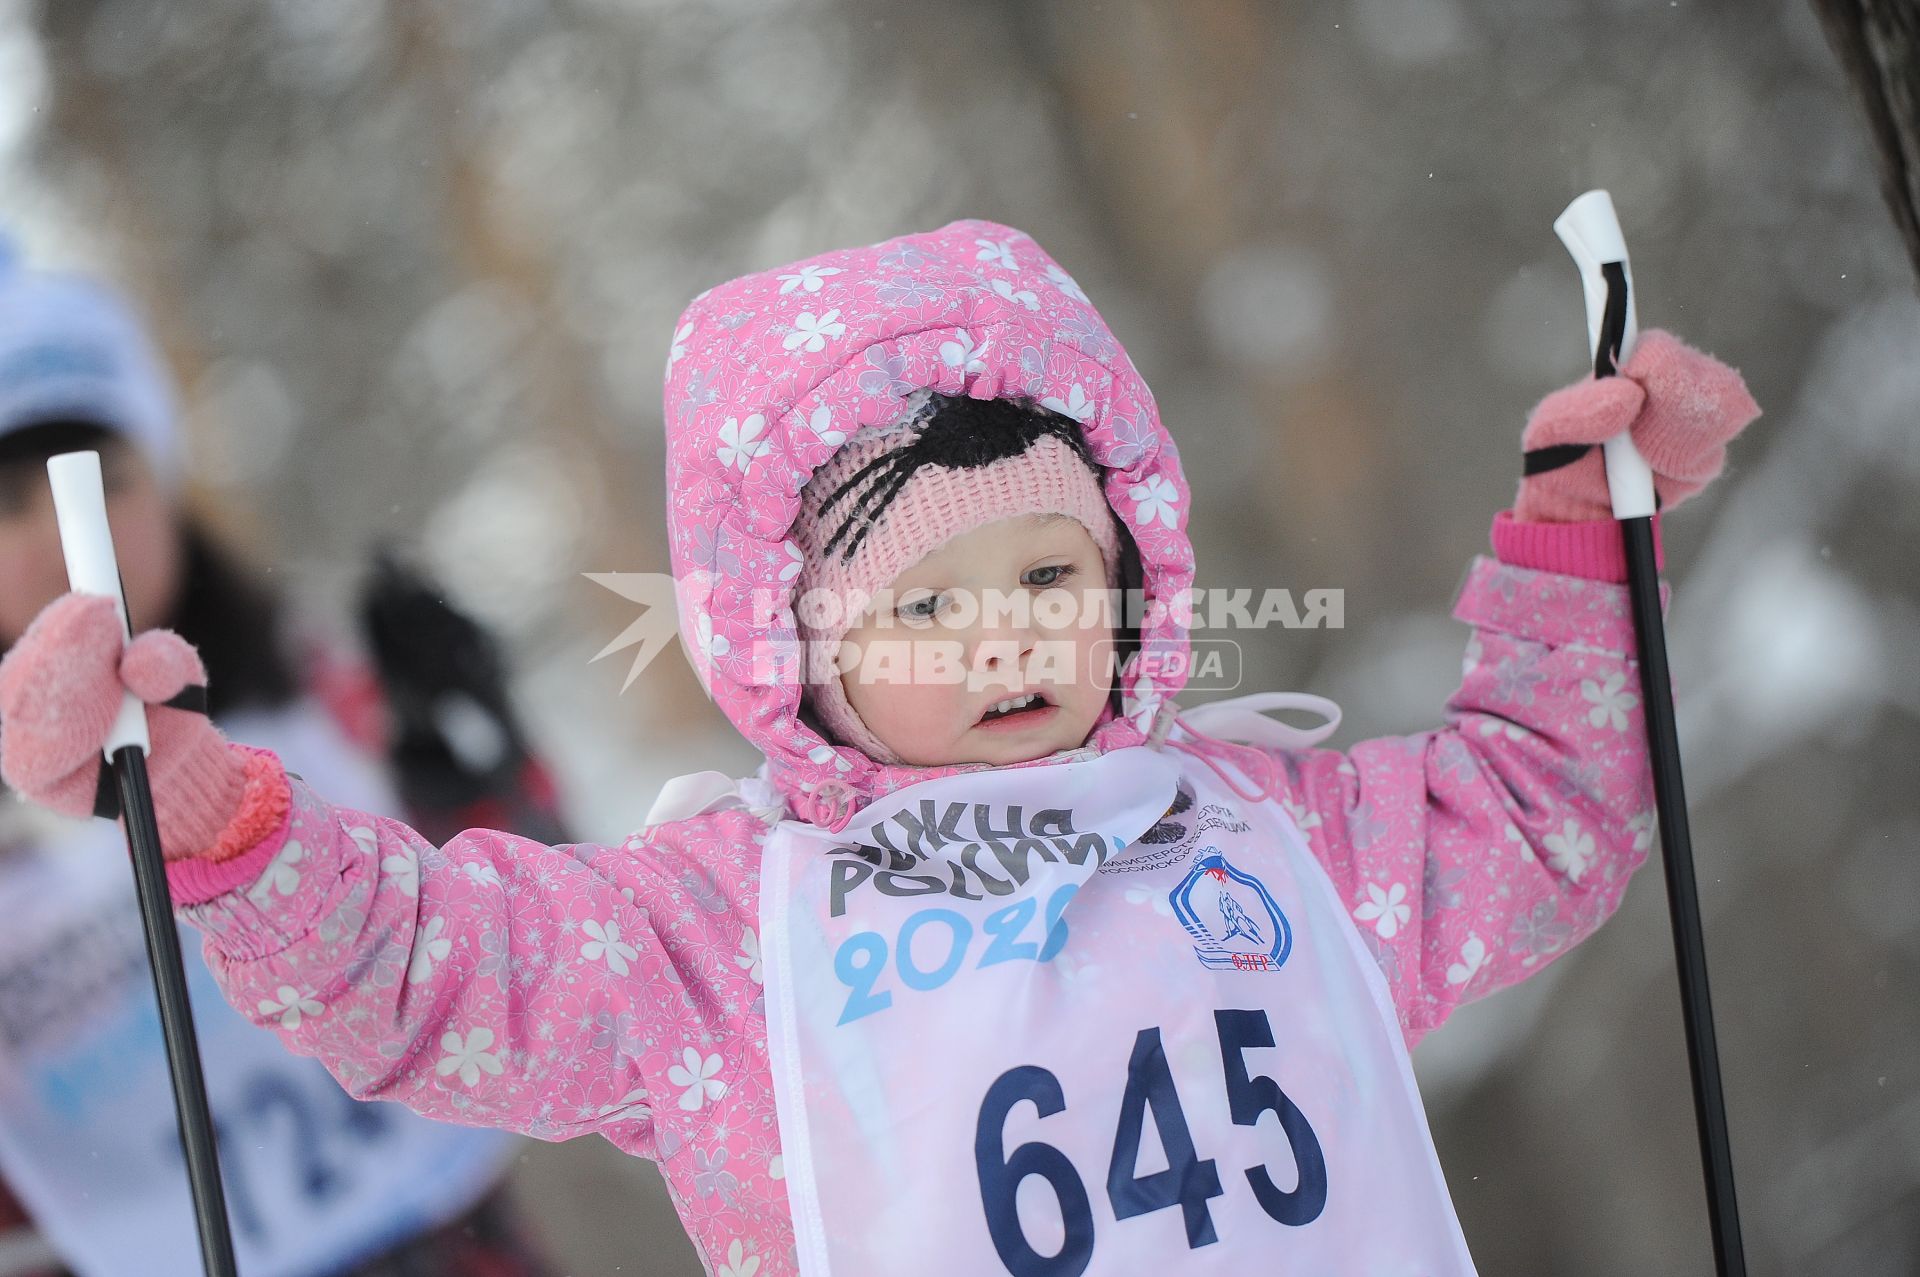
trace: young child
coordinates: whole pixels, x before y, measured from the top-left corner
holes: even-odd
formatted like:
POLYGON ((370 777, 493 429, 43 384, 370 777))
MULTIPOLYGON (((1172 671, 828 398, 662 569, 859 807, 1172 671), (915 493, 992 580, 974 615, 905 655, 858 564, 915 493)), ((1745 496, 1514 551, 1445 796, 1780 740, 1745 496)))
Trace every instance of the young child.
MULTIPOLYGON (((1594 929, 1614 907, 1654 834, 1622 567, 1597 450, 1525 482, 1454 608, 1474 631, 1443 729, 1333 751, 1253 711, 1326 702, 1274 696, 1180 713, 1187 634, 1178 600, 1193 580, 1188 486, 1146 386, 1075 282, 1023 233, 969 221, 731 281, 695 298, 674 335, 666 389, 669 512, 683 636, 706 688, 767 759, 754 779, 676 785, 650 825, 617 846, 544 846, 506 832, 471 830, 437 847, 397 821, 332 805, 267 753, 225 743, 202 718, 160 704, 200 676, 192 651, 161 631, 140 635, 122 656, 107 603, 68 596, 47 609, 0 672, 7 779, 51 807, 90 810, 102 740, 122 683, 152 705, 154 789, 174 893, 232 1001, 329 1066, 354 1094, 555 1140, 592 1132, 658 1161, 705 1265, 718 1275, 1243 1272, 1249 1263, 1311 1273, 1472 1272, 1412 1082, 1406 1048, 1461 1003, 1527 976, 1594 929), (1139 588, 1149 606, 1137 626, 1083 625, 1107 583, 1139 588)), ((1725 444, 1756 412, 1736 373, 1652 331, 1618 378, 1572 386, 1541 403, 1523 437, 1528 449, 1594 443, 1631 426, 1670 507, 1719 471, 1725 444)))

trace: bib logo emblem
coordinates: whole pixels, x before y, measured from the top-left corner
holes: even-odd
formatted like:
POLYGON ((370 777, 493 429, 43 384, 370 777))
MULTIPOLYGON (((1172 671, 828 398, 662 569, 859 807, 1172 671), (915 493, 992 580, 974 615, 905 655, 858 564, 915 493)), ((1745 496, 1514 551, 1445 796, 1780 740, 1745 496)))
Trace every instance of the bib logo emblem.
POLYGON ((1266 888, 1257 878, 1231 865, 1217 850, 1210 849, 1198 857, 1183 880, 1169 894, 1175 916, 1193 939, 1196 958, 1206 967, 1219 970, 1272 971, 1283 965, 1291 949, 1291 927, 1266 888))

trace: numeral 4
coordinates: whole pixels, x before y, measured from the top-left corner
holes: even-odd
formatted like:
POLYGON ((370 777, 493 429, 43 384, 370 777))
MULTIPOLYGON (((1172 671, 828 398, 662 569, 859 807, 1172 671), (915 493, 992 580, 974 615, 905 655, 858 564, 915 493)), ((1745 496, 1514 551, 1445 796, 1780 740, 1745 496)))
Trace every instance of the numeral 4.
POLYGON ((1218 1241, 1207 1203, 1224 1192, 1213 1159, 1199 1161, 1162 1046, 1159 1028, 1141 1029, 1134 1044, 1107 1181, 1108 1196, 1117 1219, 1123 1220, 1176 1205, 1181 1207, 1190 1249, 1218 1241), (1169 1167, 1144 1177, 1135 1174, 1145 1118, 1150 1110, 1169 1167))

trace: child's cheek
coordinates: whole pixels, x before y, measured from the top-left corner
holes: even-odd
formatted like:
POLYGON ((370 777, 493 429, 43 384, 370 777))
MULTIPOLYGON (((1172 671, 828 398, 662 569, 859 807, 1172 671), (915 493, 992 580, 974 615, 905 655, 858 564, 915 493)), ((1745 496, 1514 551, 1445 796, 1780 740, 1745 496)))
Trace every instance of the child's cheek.
POLYGON ((862 671, 857 670, 846 679, 848 700, 872 732, 909 763, 929 760, 954 741, 962 726, 957 720, 964 705, 965 687, 949 680, 895 679, 860 681, 862 671))
POLYGON ((1081 633, 1076 692, 1076 704, 1085 719, 1085 730, 1090 731, 1094 720, 1106 703, 1114 680, 1115 645, 1110 630, 1089 630, 1081 633))

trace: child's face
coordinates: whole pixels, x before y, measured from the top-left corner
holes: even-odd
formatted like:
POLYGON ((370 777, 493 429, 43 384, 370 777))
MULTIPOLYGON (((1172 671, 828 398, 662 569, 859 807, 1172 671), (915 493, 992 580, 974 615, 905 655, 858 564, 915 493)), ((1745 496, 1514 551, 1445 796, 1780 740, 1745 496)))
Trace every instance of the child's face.
POLYGON ((849 702, 870 731, 910 765, 929 766, 974 762, 1004 764, 1030 760, 1084 743, 1110 694, 1112 645, 1111 615, 1098 606, 1107 587, 1100 549, 1080 522, 1066 516, 1028 515, 1000 520, 953 539, 897 577, 842 640, 858 646, 858 661, 841 676, 849 702), (992 716, 998 703, 1036 692, 1045 706, 992 716))

